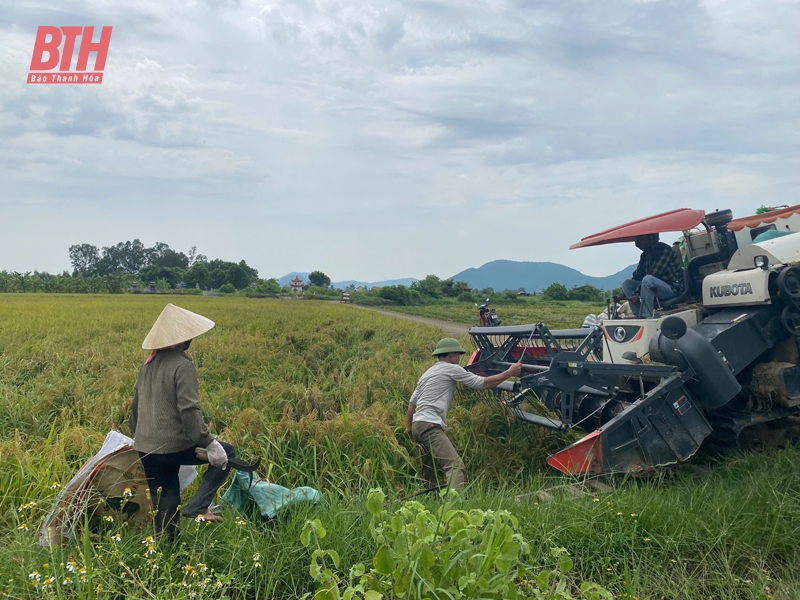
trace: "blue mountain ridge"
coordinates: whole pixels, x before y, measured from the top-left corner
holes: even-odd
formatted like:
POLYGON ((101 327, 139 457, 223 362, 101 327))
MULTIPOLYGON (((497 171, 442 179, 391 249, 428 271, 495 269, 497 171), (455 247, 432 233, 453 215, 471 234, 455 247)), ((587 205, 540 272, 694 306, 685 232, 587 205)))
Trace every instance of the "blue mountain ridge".
POLYGON ((636 268, 635 264, 609 276, 597 277, 584 274, 577 270, 560 264, 548 262, 525 262, 506 260, 495 260, 476 268, 469 268, 454 275, 452 279, 469 282, 470 287, 481 289, 489 287, 498 290, 523 288, 528 292, 539 292, 555 282, 561 283, 568 288, 589 284, 601 289, 610 290, 621 286, 623 280, 629 278, 636 268))
MULTIPOLYGON (((556 282, 563 284, 568 288, 589 284, 601 289, 610 290, 621 286, 622 281, 630 276, 636 268, 635 264, 627 267, 616 273, 603 277, 597 277, 584 274, 577 270, 560 264, 548 262, 526 262, 506 260, 495 260, 476 268, 469 268, 451 276, 454 280, 467 282, 470 287, 480 289, 490 287, 498 291, 506 289, 524 289, 529 292, 538 292, 556 282)), ((370 287, 377 286, 402 285, 408 286, 418 279, 410 278, 404 278, 374 282, 352 280, 332 282, 333 287, 344 288, 349 285, 370 287)), ((281 286, 287 285, 295 276, 299 276, 304 282, 308 282, 308 272, 291 272, 278 279, 281 286)))

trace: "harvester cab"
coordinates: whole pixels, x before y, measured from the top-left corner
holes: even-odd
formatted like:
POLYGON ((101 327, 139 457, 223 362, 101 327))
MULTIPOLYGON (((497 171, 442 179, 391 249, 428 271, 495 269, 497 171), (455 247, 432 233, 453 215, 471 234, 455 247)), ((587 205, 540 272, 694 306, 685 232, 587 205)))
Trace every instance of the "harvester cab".
POLYGON ((673 246, 684 264, 685 290, 680 296, 658 306, 653 319, 606 319, 595 327, 551 332, 543 323, 511 327, 474 327, 469 331, 477 347, 466 368, 487 375, 503 371, 512 361, 523 361, 523 374, 517 384, 505 384, 495 397, 522 422, 560 431, 577 428, 589 433, 582 440, 548 458, 549 465, 568 473, 640 472, 689 459, 706 441, 743 447, 780 443, 800 437, 800 400, 800 233, 800 205, 735 220, 729 211, 676 210, 629 223, 582 239, 571 248, 632 241, 641 234, 682 232, 683 238, 673 246), (774 229, 777 236, 762 242, 756 237, 766 229, 774 229))

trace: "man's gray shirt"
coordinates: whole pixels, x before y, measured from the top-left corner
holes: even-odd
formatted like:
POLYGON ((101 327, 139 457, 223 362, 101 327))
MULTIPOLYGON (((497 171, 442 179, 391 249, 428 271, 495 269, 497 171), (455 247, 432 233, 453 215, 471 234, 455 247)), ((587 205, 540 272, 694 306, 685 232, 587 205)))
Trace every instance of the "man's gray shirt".
POLYGON ((446 415, 453 398, 457 383, 461 383, 473 389, 483 389, 484 378, 468 372, 462 367, 458 365, 440 361, 429 368, 420 378, 409 402, 416 406, 412 422, 425 422, 437 424, 446 427, 446 415))

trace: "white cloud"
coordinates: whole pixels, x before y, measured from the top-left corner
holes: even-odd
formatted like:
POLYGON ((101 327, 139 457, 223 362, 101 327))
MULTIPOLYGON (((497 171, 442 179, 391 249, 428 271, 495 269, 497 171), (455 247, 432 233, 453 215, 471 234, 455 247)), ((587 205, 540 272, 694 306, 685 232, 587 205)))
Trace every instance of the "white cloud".
POLYGON ((732 208, 741 216, 762 204, 796 203, 800 90, 798 74, 797 2, 743 0, 658 2, 616 0, 600 3, 485 1, 426 2, 209 0, 168 3, 145 0, 131 5, 72 1, 69 8, 26 2, 4 5, 0 44, 0 205, 12 224, 0 231, 0 269, 67 269, 67 246, 80 241, 102 246, 137 237, 230 259, 245 259, 266 275, 321 268, 336 280, 449 274, 499 258, 561 261, 591 273, 608 274, 636 260, 636 249, 621 247, 565 252, 580 237, 628 220, 677 207, 732 208), (24 84, 37 25, 62 22, 115 26, 102 86, 32 86, 24 84), (28 211, 44 207, 59 217, 36 221, 28 211))

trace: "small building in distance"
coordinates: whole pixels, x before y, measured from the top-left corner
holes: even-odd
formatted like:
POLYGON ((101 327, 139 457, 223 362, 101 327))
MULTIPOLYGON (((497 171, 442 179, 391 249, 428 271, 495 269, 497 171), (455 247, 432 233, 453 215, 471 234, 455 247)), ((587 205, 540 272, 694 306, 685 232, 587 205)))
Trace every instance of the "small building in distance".
POLYGON ((293 294, 298 295, 302 294, 303 290, 303 280, 297 276, 290 282, 291 289, 293 294))

